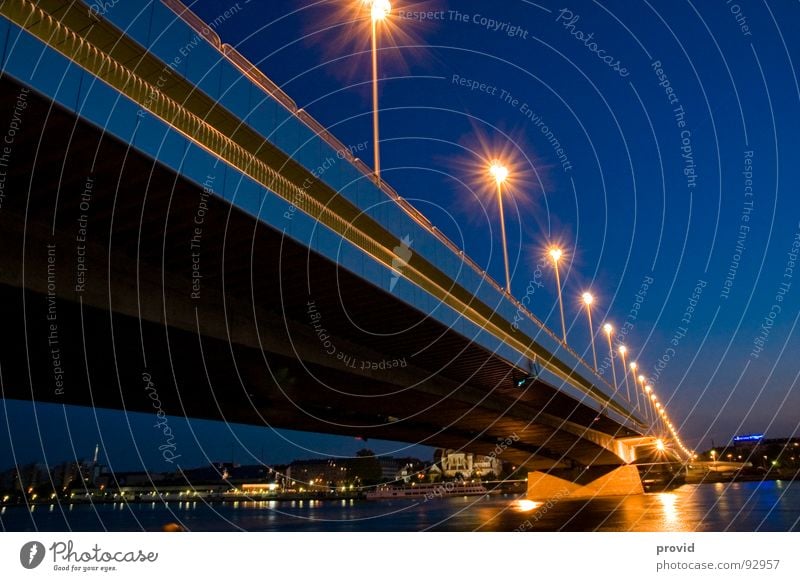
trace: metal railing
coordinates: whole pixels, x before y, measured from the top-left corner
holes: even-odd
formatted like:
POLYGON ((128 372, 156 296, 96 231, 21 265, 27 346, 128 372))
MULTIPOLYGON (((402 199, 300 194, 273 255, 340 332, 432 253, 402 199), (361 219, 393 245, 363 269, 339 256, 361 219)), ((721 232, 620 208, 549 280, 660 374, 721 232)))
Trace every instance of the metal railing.
MULTIPOLYGON (((267 160, 275 164, 276 150, 271 155, 263 149, 267 141, 252 129, 238 131, 235 139, 220 131, 212 122, 223 126, 236 119, 234 115, 212 104, 214 119, 207 118, 209 97, 201 95, 179 104, 162 89, 150 83, 92 43, 93 33, 102 38, 115 29, 94 32, 93 27, 83 27, 80 22, 71 24, 79 27, 77 32, 29 0, 5 0, 0 6, 0 12, 11 20, 136 103, 150 111, 197 144, 288 201, 390 269, 395 256, 393 249, 398 239, 374 219, 363 216, 357 207, 339 197, 325 184, 310 188, 301 187, 272 167, 267 160), (336 207, 323 197, 331 195, 337 198, 336 207)), ((422 256, 415 256, 403 271, 405 277, 455 311, 465 315, 472 321, 526 357, 539 359, 550 372, 591 396, 610 410, 643 426, 641 421, 631 416, 631 412, 614 400, 614 393, 610 396, 579 375, 574 375, 574 368, 561 360, 524 334, 519 338, 509 331, 506 320, 460 285, 453 285, 449 277, 422 256)), ((129 57, 131 51, 144 50, 131 45, 120 50, 120 57, 129 57)), ((423 220, 435 236, 438 231, 427 220, 423 220)), ((136 62, 156 58, 145 53, 136 62)), ((286 156, 280 168, 293 161, 286 156)), ((462 254, 451 242, 451 247, 462 258, 462 254)), ((550 332, 534 318, 540 329, 550 332)))
MULTIPOLYGON (((547 326, 518 300, 510 294, 469 256, 438 229, 415 207, 400 195, 383 179, 378 180, 372 170, 361 160, 354 157, 346 146, 336 138, 320 123, 304 110, 297 107, 293 99, 259 69, 233 47, 227 44, 222 44, 218 36, 216 42, 210 42, 214 47, 243 73, 294 115, 319 137, 337 152, 341 152, 345 158, 421 227, 425 229, 455 256, 486 282, 497 292, 504 296, 516 309, 578 361, 592 376, 613 391, 613 386, 559 336, 547 326)), ((160 0, 197 32, 205 37, 204 31, 208 31, 208 26, 186 6, 178 0, 160 0)))

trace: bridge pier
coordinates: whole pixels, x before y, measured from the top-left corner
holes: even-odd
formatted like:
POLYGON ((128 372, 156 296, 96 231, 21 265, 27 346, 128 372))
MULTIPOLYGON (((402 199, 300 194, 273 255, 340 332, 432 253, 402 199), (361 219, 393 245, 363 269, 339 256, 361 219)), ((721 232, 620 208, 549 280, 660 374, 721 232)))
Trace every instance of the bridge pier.
POLYGON ((644 493, 643 487, 638 469, 635 465, 624 465, 622 466, 606 466, 567 470, 535 471, 528 474, 527 499, 535 501, 545 501, 555 499, 589 499, 598 497, 617 496, 625 496, 644 493))

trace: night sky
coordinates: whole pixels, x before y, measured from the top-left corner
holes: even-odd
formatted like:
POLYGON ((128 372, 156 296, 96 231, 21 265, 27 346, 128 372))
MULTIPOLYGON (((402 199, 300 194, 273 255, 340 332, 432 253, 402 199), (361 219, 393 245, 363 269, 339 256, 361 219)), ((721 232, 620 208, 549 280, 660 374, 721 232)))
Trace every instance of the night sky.
MULTIPOLYGON (((560 326, 553 269, 537 267, 549 242, 558 242, 568 253, 562 273, 569 343, 590 360, 588 327, 577 302, 582 291, 591 289, 597 296, 595 324, 607 318, 618 327, 628 323, 623 341, 655 386, 687 445, 700 450, 744 432, 765 432, 774 438, 797 434, 800 417, 800 335, 794 331, 800 316, 800 146, 800 88, 798 80, 800 6, 795 2, 629 2, 430 1, 411 4, 397 1, 382 38, 380 55, 381 149, 383 177, 500 282, 504 277, 496 208, 482 181, 483 163, 500 151, 511 164, 513 197, 506 207, 513 294, 523 298, 531 281, 541 280, 529 307, 554 330, 560 326)), ((223 41, 235 46, 347 146, 367 145, 361 157, 371 165, 371 109, 369 44, 357 2, 242 1, 216 28, 223 41)), ((0 467, 42 458, 43 447, 49 463, 89 455, 102 436, 104 454, 117 469, 167 469, 157 450, 158 434, 149 415, 5 402, 0 441, 0 467)), ((184 467, 219 460, 283 462, 326 454, 352 454, 366 444, 355 439, 179 419, 172 424, 184 446, 184 467)), ((431 457, 431 448, 369 441, 375 452, 431 457)), ((197 1, 192 8, 209 23, 235 6, 226 1, 197 1)))

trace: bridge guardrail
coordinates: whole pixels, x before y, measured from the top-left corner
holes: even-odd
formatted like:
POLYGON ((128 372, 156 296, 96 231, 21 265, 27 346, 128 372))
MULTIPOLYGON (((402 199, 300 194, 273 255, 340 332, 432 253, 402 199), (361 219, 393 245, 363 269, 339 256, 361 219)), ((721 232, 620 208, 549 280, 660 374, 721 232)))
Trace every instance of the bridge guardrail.
MULTIPOLYGON (((577 360, 580 365, 609 389, 613 389, 606 379, 598 374, 594 370, 583 357, 567 344, 519 301, 510 294, 469 256, 438 229, 415 207, 401 196, 384 180, 377 180, 373 171, 361 160, 353 156, 345 145, 336 138, 320 123, 303 109, 298 108, 294 100, 266 75, 233 47, 223 43, 216 34, 216 43, 211 43, 244 74, 259 85, 268 95, 272 96, 334 150, 343 152, 346 159, 419 225, 424 228, 454 255, 478 275, 497 292, 503 296, 521 313, 577 360)), ((196 31, 202 34, 208 28, 203 21, 179 0, 160 0, 196 31)))
MULTIPOLYGON (((354 227, 352 217, 356 207, 350 208, 343 202, 347 220, 334 212, 324 203, 274 169, 269 164, 242 145, 244 137, 239 136, 236 141, 223 133, 204 118, 187 108, 187 103, 178 103, 153 84, 145 80, 75 31, 29 0, 8 0, 1 6, 4 15, 131 99, 151 111, 203 147, 287 199, 293 199, 306 213, 345 238, 358 237, 358 245, 385 265, 390 264, 394 256, 391 245, 398 241, 376 222, 373 235, 354 227), (377 233, 382 242, 373 236, 377 233)), ((482 303, 473 306, 473 299, 465 288, 452 288, 442 278, 444 274, 422 257, 415 261, 426 270, 420 270, 412 265, 409 269, 416 277, 415 283, 458 312, 471 312, 491 334, 526 356, 538 356, 554 374, 563 379, 579 379, 576 384, 613 411, 627 418, 630 413, 610 396, 596 388, 594 382, 588 382, 579 375, 573 376, 575 369, 554 357, 538 344, 523 342, 495 323, 496 313, 482 303)), ((130 43, 128 47, 114 48, 119 58, 131 57, 131 51, 139 50, 130 43)), ((439 240, 447 240, 426 220, 422 221, 439 240)), ((464 255, 451 242, 448 246, 460 260, 464 255)), ((531 315, 541 330, 554 335, 531 315)), ((474 270, 485 279, 492 280, 476 266, 474 270)), ((220 109, 221 118, 232 115, 220 109)), ((513 303, 512 298, 501 291, 503 297, 513 303)), ((252 142, 257 134, 250 129, 252 142)), ((365 218, 367 225, 375 221, 365 218)))

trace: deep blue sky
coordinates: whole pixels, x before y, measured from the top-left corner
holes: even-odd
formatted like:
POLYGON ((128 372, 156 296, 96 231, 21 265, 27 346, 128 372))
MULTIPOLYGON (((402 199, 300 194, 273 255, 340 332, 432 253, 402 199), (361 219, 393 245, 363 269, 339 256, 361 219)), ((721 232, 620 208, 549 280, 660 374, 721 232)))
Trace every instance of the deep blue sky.
MULTIPOLYGON (((800 60, 800 43, 793 27, 800 19, 798 3, 654 2, 496 2, 434 0, 411 5, 395 2, 391 37, 381 52, 382 162, 385 179, 420 208, 453 240, 465 239, 465 251, 500 281, 503 277, 502 256, 488 244, 498 234, 493 203, 485 214, 470 187, 477 183, 469 171, 489 149, 513 152, 516 162, 515 204, 507 213, 514 293, 523 296, 547 240, 559 240, 569 252, 570 268, 563 275, 570 343, 583 352, 589 345, 586 324, 577 311, 576 296, 590 286, 600 297, 595 319, 623 323, 640 295, 640 308, 625 341, 656 386, 688 445, 703 448, 741 432, 764 431, 775 437, 796 433, 800 419, 798 334, 793 332, 800 312, 800 269, 785 277, 793 242, 800 231, 800 147, 800 90, 794 70, 800 60), (740 245, 740 260, 727 297, 722 294, 742 226, 749 227, 740 245), (775 304, 781 308, 757 358, 753 345, 775 304), (745 152, 752 152, 752 197, 745 197, 745 152), (400 11, 441 11, 439 20, 420 22, 400 11), (655 69, 661 67, 678 101, 671 103, 655 69), (553 132, 551 140, 524 114, 529 109, 553 132), (682 323, 698 283, 702 288, 688 323, 682 323), (591 48, 612 56, 623 74, 603 62, 591 48), (461 78, 497 89, 472 90, 456 81, 461 78), (553 149, 552 138, 559 140, 569 163, 562 163, 553 149), (781 282, 791 283, 781 303, 776 298, 781 282), (685 127, 679 127, 674 108, 683 106, 685 127), (500 22, 499 30, 487 29, 482 17, 500 22), (682 156, 682 145, 691 145, 691 163, 682 156), (671 359, 658 370, 655 364, 666 354, 671 359), (641 283, 653 279, 643 296, 641 283), (518 102, 503 100, 503 90, 518 102), (692 166, 696 180, 684 174, 692 166)), ((219 25, 217 32, 255 63, 348 146, 371 140, 368 45, 346 8, 357 2, 275 2, 239 2, 239 12, 219 25)), ((207 422, 190 422, 200 441, 187 455, 196 460, 259 457, 275 463, 322 453, 353 454, 363 443, 347 438, 281 432, 287 441, 267 429, 233 427, 207 422)), ((121 413, 98 413, 108 454, 121 469, 142 466, 132 446, 134 439, 147 466, 160 469, 150 417, 129 415, 130 432, 121 413)), ((49 461, 73 456, 68 441, 73 440, 80 456, 88 455, 98 437, 92 410, 69 409, 71 439, 55 426, 46 430, 49 461)), ((8 405, 18 460, 34 459, 39 448, 29 406, 8 405)), ((559 327, 552 272, 546 271, 547 288, 537 291, 530 308, 553 328, 559 327)), ((192 6, 207 22, 216 19, 231 3, 199 0, 192 6)), ((40 425, 64 426, 64 411, 58 406, 37 406, 40 425)), ((13 461, 1 434, 0 465, 13 461)), ((369 446, 388 453, 394 446, 370 442, 369 446)), ((175 420, 186 432, 182 441, 192 441, 185 420, 175 420)), ((428 456, 429 448, 399 452, 428 456)))

